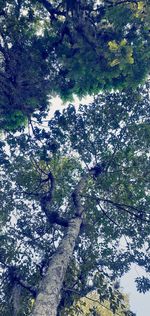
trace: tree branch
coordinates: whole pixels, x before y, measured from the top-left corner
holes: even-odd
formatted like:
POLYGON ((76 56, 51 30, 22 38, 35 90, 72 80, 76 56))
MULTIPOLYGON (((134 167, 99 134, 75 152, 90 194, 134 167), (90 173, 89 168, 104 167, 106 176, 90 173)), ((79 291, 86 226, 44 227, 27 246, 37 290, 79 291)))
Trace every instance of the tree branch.
POLYGON ((5 268, 7 268, 8 273, 7 277, 9 277, 11 282, 12 283, 16 283, 18 284, 27 290, 31 292, 34 297, 36 297, 37 291, 38 290, 34 287, 30 285, 29 284, 27 281, 22 280, 18 273, 17 272, 17 267, 12 265, 9 265, 4 262, 1 259, 0 262, 5 268))
POLYGON ((139 220, 146 222, 148 222, 149 224, 150 220, 144 219, 142 215, 141 217, 141 213, 144 214, 141 211, 134 207, 130 205, 122 204, 112 201, 113 200, 98 198, 96 196, 96 200, 100 202, 101 201, 105 203, 106 201, 106 203, 114 205, 115 207, 126 212, 135 217, 139 220), (139 215, 134 212, 133 212, 128 209, 133 209, 131 210, 136 211, 140 213, 140 215, 139 215))
POLYGON ((114 2, 110 0, 109 2, 109 0, 105 0, 106 3, 108 3, 108 7, 114 7, 118 5, 126 4, 131 3, 136 3, 136 4, 140 1, 138 0, 125 0, 119 1, 115 3, 114 2))
POLYGON ((56 8, 54 8, 50 2, 46 0, 37 0, 37 2, 41 3, 44 7, 50 14, 53 20, 57 20, 56 19, 55 15, 65 16, 66 15, 65 13, 61 11, 56 8))
POLYGON ((59 215, 60 214, 56 211, 50 211, 52 212, 47 211, 49 212, 45 212, 46 215, 50 224, 56 224, 64 227, 68 227, 69 221, 65 218, 59 215))
POLYGON ((33 296, 35 298, 37 294, 37 288, 32 286, 28 284, 28 282, 23 280, 18 276, 16 275, 15 279, 19 285, 29 291, 33 296))
POLYGON ((92 177, 95 181, 96 179, 96 178, 100 176, 104 171, 105 173, 105 167, 104 163, 99 164, 98 162, 93 168, 89 169, 89 171, 82 176, 81 179, 75 189, 72 194, 72 199, 74 206, 76 210, 76 211, 75 215, 81 217, 84 211, 84 208, 81 202, 81 194, 84 188, 89 177, 92 177))
POLYGON ((56 224, 64 227, 68 227, 69 221, 65 218, 59 215, 58 211, 52 211, 50 210, 50 206, 52 202, 54 192, 55 188, 55 180, 53 175, 52 172, 49 172, 47 178, 42 180, 42 183, 46 183, 50 181, 51 183, 50 190, 42 195, 40 199, 41 208, 42 210, 45 214, 50 224, 56 224))
POLYGON ((84 187, 86 183, 86 181, 90 175, 88 172, 87 174, 83 175, 81 179, 73 192, 71 196, 72 198, 73 204, 75 208, 75 215, 81 217, 82 213, 83 215, 84 210, 83 206, 81 202, 81 193, 84 188, 84 187))
POLYGON ((103 208, 100 204, 99 202, 99 204, 100 208, 105 216, 114 224, 118 227, 122 227, 112 219, 103 208))

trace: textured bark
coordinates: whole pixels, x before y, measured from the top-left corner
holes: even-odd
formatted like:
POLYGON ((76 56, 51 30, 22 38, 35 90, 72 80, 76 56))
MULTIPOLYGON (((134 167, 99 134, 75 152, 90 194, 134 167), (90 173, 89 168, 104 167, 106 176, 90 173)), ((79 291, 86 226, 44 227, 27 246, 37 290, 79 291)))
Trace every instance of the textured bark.
POLYGON ((70 221, 67 232, 51 261, 50 262, 49 267, 45 276, 42 281, 39 289, 39 293, 36 300, 35 305, 32 316, 57 316, 57 308, 59 304, 60 298, 60 292, 62 287, 66 272, 70 259, 72 256, 76 240, 79 234, 80 228, 82 221, 81 217, 76 217, 70 221))
POLYGON ((11 316, 15 316, 19 315, 19 314, 21 307, 20 302, 21 290, 20 285, 19 285, 16 283, 15 283, 12 291, 12 295, 11 299, 12 303, 12 311, 13 309, 12 313, 13 315, 11 316))
MULTIPOLYGON (((80 229, 82 223, 82 219, 84 214, 84 208, 82 204, 81 197, 82 192, 87 182, 88 178, 95 175, 95 169, 93 168, 87 173, 83 174, 72 195, 72 200, 74 205, 75 211, 75 217, 71 219, 68 223, 67 233, 62 240, 55 254, 49 264, 47 272, 44 278, 43 278, 39 287, 39 293, 37 297, 32 315, 35 316, 57 316, 57 309, 61 298, 60 294, 67 269, 74 250, 76 240, 79 235, 80 229)), ((100 173, 103 171, 99 171, 99 175, 100 173)))

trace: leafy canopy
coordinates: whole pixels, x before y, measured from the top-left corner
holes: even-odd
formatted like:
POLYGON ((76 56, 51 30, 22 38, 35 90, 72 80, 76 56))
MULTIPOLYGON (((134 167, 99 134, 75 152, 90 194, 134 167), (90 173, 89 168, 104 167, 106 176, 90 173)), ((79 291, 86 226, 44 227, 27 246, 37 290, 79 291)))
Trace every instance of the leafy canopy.
MULTIPOLYGON (((41 115, 36 123, 32 121, 32 134, 8 135, 6 141, 11 153, 5 154, 5 141, 0 143, 1 171, 1 193, 0 197, 2 229, 1 247, 2 283, 2 298, 1 313, 5 316, 12 315, 14 289, 19 285, 21 307, 19 315, 29 315, 36 293, 36 289, 48 266, 52 255, 56 252, 59 242, 65 235, 68 220, 76 216, 72 193, 83 175, 94 166, 101 168, 100 177, 93 171, 93 177, 89 178, 84 189, 81 193, 82 202, 84 206, 84 220, 64 282, 59 310, 60 315, 63 315, 64 307, 68 307, 91 291, 97 290, 101 301, 108 299, 113 312, 123 303, 119 290, 114 287, 116 280, 129 269, 131 263, 137 263, 149 273, 149 263, 148 250, 150 246, 149 231, 150 213, 149 206, 150 202, 149 191, 149 154, 150 134, 149 119, 150 115, 149 96, 149 84, 133 93, 132 91, 101 94, 89 106, 81 105, 78 111, 72 104, 61 113, 57 111, 46 127, 40 125, 41 115), (49 207, 45 210, 46 200, 49 196, 49 189, 55 180, 55 189, 49 207)), ((149 289, 149 280, 145 278, 137 279, 138 289, 143 292, 149 289)))
POLYGON ((43 111, 48 105, 50 96, 56 94, 60 95, 63 100, 71 99, 74 93, 80 97, 90 94, 97 93, 101 90, 122 89, 130 87, 134 88, 138 86, 143 80, 149 72, 150 57, 149 48, 149 32, 150 28, 149 24, 150 18, 149 6, 147 0, 139 1, 101 1, 99 5, 96 1, 80 0, 72 1, 66 0, 58 1, 38 0, 30 1, 0 0, 0 7, 0 125, 1 129, 12 130, 17 129, 25 125, 27 120, 36 109, 43 111))

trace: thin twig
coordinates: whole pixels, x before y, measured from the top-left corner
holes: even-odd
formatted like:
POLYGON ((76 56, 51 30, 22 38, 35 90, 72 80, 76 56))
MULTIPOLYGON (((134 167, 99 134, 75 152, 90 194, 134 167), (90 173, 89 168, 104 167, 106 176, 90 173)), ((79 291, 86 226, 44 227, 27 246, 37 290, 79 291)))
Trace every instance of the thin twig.
POLYGON ((100 203, 99 204, 100 208, 105 216, 114 224, 119 227, 121 227, 121 225, 117 224, 107 213, 102 207, 100 203))
POLYGON ((102 201, 102 202, 114 205, 115 207, 126 212, 135 217, 139 220, 142 221, 149 223, 150 223, 150 220, 145 219, 140 217, 140 215, 135 214, 135 211, 134 213, 128 209, 126 208, 130 208, 136 211, 141 212, 136 208, 135 208, 132 206, 124 204, 120 204, 111 200, 107 199, 104 199, 96 197, 89 197, 92 198, 98 201, 98 202, 102 201))

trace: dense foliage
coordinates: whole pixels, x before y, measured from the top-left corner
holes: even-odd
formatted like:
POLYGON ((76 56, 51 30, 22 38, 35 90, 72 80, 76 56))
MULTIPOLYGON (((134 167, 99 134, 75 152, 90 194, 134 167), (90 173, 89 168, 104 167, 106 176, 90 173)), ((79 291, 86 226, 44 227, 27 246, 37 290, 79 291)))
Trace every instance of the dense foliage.
POLYGON ((99 299, 99 295, 95 292, 97 291, 94 291, 90 293, 85 297, 82 298, 73 306, 74 307, 67 310, 68 314, 66 315, 71 316, 92 316, 90 315, 97 316, 116 316, 124 314, 125 310, 125 306, 126 307, 126 311, 129 316, 134 316, 136 315, 131 312, 129 314, 129 307, 128 298, 126 295, 124 298, 124 304, 123 308, 120 308, 114 313, 110 310, 109 305, 109 301, 105 301, 102 303, 100 303, 99 299))
MULTIPOLYGON (((29 315, 36 298, 38 285, 43 278, 51 261, 52 256, 57 252, 58 243, 66 236, 70 219, 79 217, 75 197, 75 190, 80 180, 87 175, 92 174, 87 179, 84 187, 80 194, 81 201, 84 209, 81 228, 61 292, 61 299, 57 315, 63 315, 64 308, 93 290, 98 290, 101 302, 107 298, 110 303, 110 307, 114 312, 118 306, 123 307, 123 299, 119 290, 115 285, 118 278, 130 268, 131 263, 137 263, 149 273, 150 271, 148 252, 150 246, 149 231, 150 216, 149 203, 149 185, 150 181, 149 162, 150 127, 149 122, 150 113, 149 94, 149 86, 148 84, 135 92, 109 93, 98 95, 91 105, 81 105, 77 111, 72 104, 62 112, 56 111, 53 118, 47 122, 42 119, 41 114, 35 114, 31 123, 28 133, 23 131, 21 135, 8 134, 5 140, 0 142, 1 176, 1 187, 0 200, 2 229, 1 244, 2 288, 1 297, 2 301, 1 312, 4 316, 15 315, 29 315)), ((137 280, 139 291, 149 290, 149 282, 147 278, 137 280)), ((124 315, 133 315, 129 312, 124 311, 124 315)))
MULTIPOLYGON (((149 83, 143 83, 149 73, 150 57, 149 47, 150 11, 148 0, 105 0, 101 1, 87 0, 0 0, 0 130, 6 133, 1 135, 0 146, 0 202, 1 236, 0 273, 2 289, 0 295, 1 300, 0 313, 5 316, 44 316, 50 313, 56 316, 74 315, 81 299, 96 290, 100 304, 108 302, 107 308, 118 315, 132 316, 132 312, 128 310, 118 284, 118 279, 135 263, 143 267, 149 274, 150 224, 149 194, 150 128, 149 83), (87 95, 93 95, 95 101, 87 106, 81 104, 78 110, 72 103, 63 111, 56 111, 53 118, 49 119, 48 112, 51 96, 59 95, 63 101, 72 101, 75 94, 80 98, 87 95)), ((150 280, 144 275, 136 279, 137 290, 144 293, 150 289, 150 280)), ((99 313, 94 305, 91 311, 85 311, 91 315, 99 313)))
POLYGON ((40 0, 0 0, 0 116, 0 129, 12 130, 17 129, 24 125, 33 112, 38 109, 42 111, 46 108, 49 102, 49 97, 56 93, 60 95, 63 100, 68 100, 75 94, 80 97, 90 94, 99 92, 100 90, 113 89, 136 88, 143 80, 149 72, 150 56, 149 50, 150 12, 148 0, 138 1, 139 0, 130 1, 106 0, 98 2, 93 0, 77 0, 73 1, 67 0, 58 1, 40 0))

